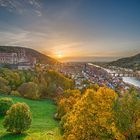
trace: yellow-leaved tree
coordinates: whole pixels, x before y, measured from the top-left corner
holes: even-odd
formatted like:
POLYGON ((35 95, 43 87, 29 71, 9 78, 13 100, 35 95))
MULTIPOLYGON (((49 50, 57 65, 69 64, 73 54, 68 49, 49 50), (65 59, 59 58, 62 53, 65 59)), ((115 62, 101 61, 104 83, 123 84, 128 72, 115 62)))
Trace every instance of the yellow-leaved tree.
POLYGON ((63 96, 58 102, 58 107, 56 117, 57 119, 61 119, 65 114, 71 111, 75 103, 81 98, 81 94, 79 90, 65 90, 63 94, 63 96))
POLYGON ((61 122, 63 133, 64 131, 64 139, 67 140, 94 140, 94 139, 98 140, 102 140, 106 139, 109 140, 115 139, 119 139, 123 140, 124 138, 119 132, 115 126, 114 120, 113 109, 113 105, 114 101, 118 98, 116 93, 112 90, 108 88, 104 87, 101 87, 97 92, 93 90, 87 90, 85 94, 83 96, 74 106, 72 110, 64 116, 61 122))

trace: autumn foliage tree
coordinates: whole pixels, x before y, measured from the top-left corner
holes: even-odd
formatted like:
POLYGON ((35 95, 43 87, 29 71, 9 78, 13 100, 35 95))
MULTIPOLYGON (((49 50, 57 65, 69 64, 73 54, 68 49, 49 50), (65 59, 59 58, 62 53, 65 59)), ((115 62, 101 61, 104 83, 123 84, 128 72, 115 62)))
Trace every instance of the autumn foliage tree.
POLYGON ((69 140, 89 140, 100 139, 98 140, 104 139, 108 139, 106 140, 112 139, 119 138, 123 140, 123 137, 115 126, 113 114, 113 103, 117 98, 117 94, 112 90, 108 88, 104 87, 102 87, 96 92, 93 90, 87 90, 86 92, 80 100, 76 103, 71 111, 64 116, 61 122, 62 127, 64 134, 64 139, 69 140))
POLYGON ((8 84, 12 90, 14 90, 20 85, 21 81, 21 79, 19 73, 16 71, 11 70, 6 68, 2 68, 1 70, 0 68, 0 73, 1 77, 2 77, 8 81, 8 84))
POLYGON ((9 94, 11 90, 11 89, 8 84, 10 83, 5 79, 2 77, 0 77, 0 93, 5 94, 9 94))
POLYGON ((73 107, 76 102, 80 99, 81 95, 80 91, 78 90, 66 90, 65 92, 64 90, 63 96, 58 102, 57 117, 56 115, 57 119, 61 119, 65 114, 71 110, 72 110, 73 107))
POLYGON ((73 80, 70 79, 66 77, 62 74, 54 70, 48 69, 47 67, 43 67, 39 64, 38 66, 37 64, 34 70, 35 71, 27 70, 11 70, 7 68, 0 68, 0 93, 7 94, 11 94, 15 96, 16 95, 21 96, 27 98, 33 99, 44 98, 48 97, 51 98, 56 98, 56 95, 59 87, 63 90, 72 89, 74 84, 73 80), (18 91, 19 92, 14 92, 14 91, 18 91), (16 93, 20 92, 19 93, 19 94, 16 93))
POLYGON ((65 90, 70 89, 73 87, 73 82, 72 80, 67 78, 63 75, 62 74, 57 72, 53 70, 48 70, 48 71, 44 73, 44 77, 47 82, 47 90, 48 94, 52 95, 53 96, 55 95, 57 87, 60 87, 65 90))
POLYGON ((27 82, 29 83, 25 83, 21 85, 18 89, 19 93, 24 97, 31 99, 39 99, 40 95, 39 88, 37 84, 33 82, 27 82))

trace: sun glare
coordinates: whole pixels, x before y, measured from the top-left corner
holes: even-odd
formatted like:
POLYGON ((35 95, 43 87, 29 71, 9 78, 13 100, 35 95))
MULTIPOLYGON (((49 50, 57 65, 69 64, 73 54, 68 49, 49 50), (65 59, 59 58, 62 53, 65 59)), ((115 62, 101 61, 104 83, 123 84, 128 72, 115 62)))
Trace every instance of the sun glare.
POLYGON ((58 54, 58 58, 62 58, 62 54, 58 54))
POLYGON ((62 53, 60 51, 57 55, 57 59, 58 57, 59 59, 63 57, 62 53))

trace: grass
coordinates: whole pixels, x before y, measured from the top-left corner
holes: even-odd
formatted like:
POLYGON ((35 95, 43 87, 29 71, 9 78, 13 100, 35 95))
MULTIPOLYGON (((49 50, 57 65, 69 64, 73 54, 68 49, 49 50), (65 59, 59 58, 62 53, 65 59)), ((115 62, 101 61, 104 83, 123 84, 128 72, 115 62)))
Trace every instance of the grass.
MULTIPOLYGON (((9 96, 0 95, 0 99, 2 97, 8 97, 13 99, 14 103, 19 102, 24 102, 28 104, 31 110, 32 114, 32 123, 30 129, 24 134, 18 135, 13 135, 9 133, 6 132, 2 125, 3 117, 0 117, 0 140, 24 140, 26 138, 30 137, 30 138, 35 135, 35 138, 29 140, 37 140, 40 138, 37 138, 36 135, 42 135, 39 133, 46 133, 47 131, 51 131, 55 133, 52 135, 55 135, 57 130, 59 129, 59 122, 53 119, 53 117, 56 111, 56 107, 52 100, 47 100, 30 100, 23 98, 19 97, 9 96)), ((47 138, 47 137, 43 140, 53 140, 53 137, 51 138, 47 138)), ((57 134, 58 135, 58 132, 57 134)))

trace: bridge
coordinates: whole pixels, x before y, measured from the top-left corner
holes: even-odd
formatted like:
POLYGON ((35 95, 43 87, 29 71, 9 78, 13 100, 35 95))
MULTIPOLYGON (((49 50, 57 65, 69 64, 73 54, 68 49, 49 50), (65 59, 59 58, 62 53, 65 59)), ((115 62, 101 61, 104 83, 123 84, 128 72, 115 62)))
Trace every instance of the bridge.
POLYGON ((112 72, 108 73, 115 77, 140 77, 140 75, 135 74, 137 73, 131 72, 133 73, 125 72, 112 72))
POLYGON ((140 79, 140 73, 134 71, 130 69, 120 68, 110 68, 110 71, 108 73, 114 77, 135 77, 139 79, 140 79))
POLYGON ((100 68, 106 71, 106 72, 114 77, 137 77, 135 78, 140 79, 140 72, 136 71, 136 72, 131 69, 128 69, 114 66, 104 67, 99 66, 91 63, 88 63, 88 65, 92 65, 92 66, 100 68))

